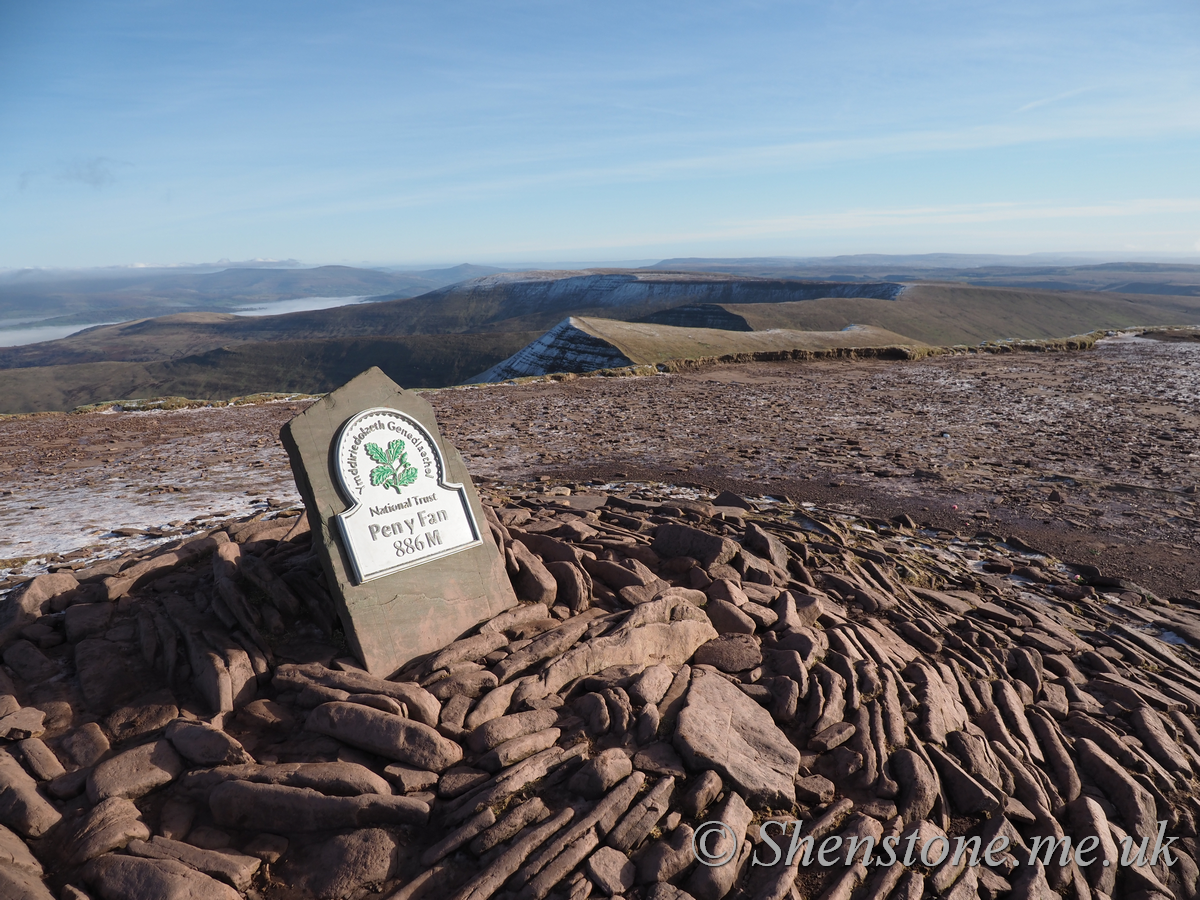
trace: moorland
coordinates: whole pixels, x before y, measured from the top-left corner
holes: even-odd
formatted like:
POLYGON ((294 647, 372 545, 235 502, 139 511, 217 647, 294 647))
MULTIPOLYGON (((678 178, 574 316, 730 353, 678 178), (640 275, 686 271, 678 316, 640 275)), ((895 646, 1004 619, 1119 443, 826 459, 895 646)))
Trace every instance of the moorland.
MULTIPOLYGON (((109 276, 93 283, 77 279, 71 294, 53 282, 31 282, 38 290, 21 300, 11 278, 0 288, 0 308, 10 315, 34 302, 61 305, 65 316, 157 311, 115 324, 93 326, 63 339, 0 349, 0 414, 63 410, 104 401, 169 396, 214 400, 267 392, 324 392, 374 364, 408 387, 440 387, 457 384, 491 370, 572 316, 600 320, 590 336, 605 344, 616 331, 642 349, 639 358, 661 362, 670 352, 645 352, 655 341, 676 347, 680 355, 718 356, 745 351, 745 332, 840 332, 854 325, 883 330, 858 332, 859 343, 940 347, 1010 340, 1049 340, 1101 330, 1200 322, 1200 266, 1125 263, 1089 266, 958 268, 906 262, 889 266, 871 258, 803 266, 772 261, 669 261, 644 269, 500 272, 464 267, 420 273, 394 273, 346 267, 306 269, 234 269, 202 275, 109 276), (244 316, 227 311, 237 304, 317 295, 349 296, 374 291, 370 302, 278 315, 244 316), (641 333, 608 325, 605 320, 644 326, 641 333), (678 329, 667 343, 657 325, 678 329), (437 279, 452 282, 423 291, 437 279)), ((555 357, 572 372, 571 351, 555 357)), ((797 347, 823 346, 820 341, 796 339, 797 347)), ((845 336, 824 342, 830 347, 846 347, 845 336)))

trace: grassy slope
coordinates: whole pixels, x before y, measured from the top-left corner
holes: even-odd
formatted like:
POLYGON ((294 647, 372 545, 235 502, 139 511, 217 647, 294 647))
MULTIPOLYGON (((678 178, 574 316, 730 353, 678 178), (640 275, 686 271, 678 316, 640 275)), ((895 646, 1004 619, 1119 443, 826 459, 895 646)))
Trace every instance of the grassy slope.
POLYGON ((921 343, 901 335, 875 327, 861 327, 849 331, 805 332, 786 330, 747 332, 699 328, 687 328, 645 323, 630 323, 606 319, 573 317, 573 322, 579 329, 613 345, 635 364, 655 364, 672 359, 691 358, 779 350, 822 350, 838 348, 874 348, 894 346, 917 346, 921 343))
POLYGON ((1200 297, 1132 296, 1093 292, 1056 292, 926 284, 910 286, 896 301, 863 298, 836 298, 777 304, 721 304, 731 312, 744 317, 756 330, 775 328, 820 331, 837 330, 849 324, 875 325, 933 345, 970 344, 1005 338, 1055 338, 1102 329, 1154 324, 1200 324, 1200 297))
POLYGON ((225 399, 263 391, 325 393, 375 365, 406 388, 454 385, 503 359, 540 335, 536 332, 515 333, 357 338, 244 344, 170 361, 142 362, 108 362, 0 370, 0 414, 72 409, 78 406, 109 400, 172 396, 181 396, 198 399, 225 399))

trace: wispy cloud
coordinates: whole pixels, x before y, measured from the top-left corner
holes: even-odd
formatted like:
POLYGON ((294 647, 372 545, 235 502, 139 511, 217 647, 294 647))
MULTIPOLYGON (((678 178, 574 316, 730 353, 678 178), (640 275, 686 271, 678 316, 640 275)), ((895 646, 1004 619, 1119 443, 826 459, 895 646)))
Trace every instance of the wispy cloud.
POLYGON ((1090 219, 1200 212, 1200 198, 1144 198, 1110 203, 1069 205, 1026 203, 991 203, 930 207, 915 207, 867 210, 863 209, 785 217, 752 223, 744 227, 751 233, 757 229, 768 231, 805 230, 829 228, 852 229, 882 225, 949 224, 1084 218, 1090 219))
POLYGON ((1022 106, 1015 111, 1018 114, 1043 106, 1055 103, 1095 90, 1095 86, 1089 86, 1068 91, 1049 97, 1036 100, 1022 106))
POLYGON ((97 190, 116 181, 114 167, 127 166, 131 164, 96 155, 96 157, 74 160, 61 165, 56 177, 61 181, 82 183, 97 190))
MULTIPOLYGON (((574 144, 565 144, 541 156, 542 165, 533 168, 520 159, 466 157, 399 173, 393 168, 356 171, 305 193, 290 187, 279 192, 278 203, 233 205, 239 211, 285 210, 291 216, 298 208, 310 213, 359 213, 371 210, 411 208, 521 194, 538 189, 654 182, 777 173, 796 174, 835 162, 866 161, 907 156, 915 157, 1062 141, 1099 139, 1130 132, 1133 116, 1125 118, 1121 124, 1087 118, 1082 122, 1066 119, 1049 123, 990 123, 954 129, 899 131, 849 137, 718 147, 708 152, 688 152, 689 148, 670 148, 661 153, 609 153, 604 160, 574 144)), ((1195 104, 1170 123, 1180 133, 1200 133, 1200 104, 1195 104)))
MULTIPOLYGON (((902 233, 907 227, 1076 219, 1089 220, 1200 212, 1200 197, 1180 199, 1147 198, 1101 204, 1062 205, 1029 203, 996 203, 841 210, 757 220, 745 220, 717 228, 670 232, 625 233, 588 242, 589 249, 622 249, 749 239, 803 237, 880 230, 888 234, 902 233)), ((500 242, 488 248, 488 252, 503 253, 577 251, 579 245, 570 243, 551 244, 543 240, 500 242)))

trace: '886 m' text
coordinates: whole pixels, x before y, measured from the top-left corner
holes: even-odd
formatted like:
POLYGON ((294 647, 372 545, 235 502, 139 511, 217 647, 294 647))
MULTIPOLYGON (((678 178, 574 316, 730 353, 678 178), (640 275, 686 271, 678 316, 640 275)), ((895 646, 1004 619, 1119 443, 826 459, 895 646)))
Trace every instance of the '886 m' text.
POLYGON ((422 534, 395 541, 393 545, 395 550, 396 556, 401 558, 442 545, 442 540, 438 529, 422 534))

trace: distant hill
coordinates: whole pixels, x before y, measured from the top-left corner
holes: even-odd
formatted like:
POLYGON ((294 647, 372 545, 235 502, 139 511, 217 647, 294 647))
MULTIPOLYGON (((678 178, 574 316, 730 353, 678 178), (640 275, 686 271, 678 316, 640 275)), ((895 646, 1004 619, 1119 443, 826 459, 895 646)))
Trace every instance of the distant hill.
POLYGON ((828 279, 851 282, 895 281, 905 283, 924 281, 958 282, 976 285, 1047 290, 1071 290, 1200 296, 1200 266, 1192 262, 1088 262, 1089 254, 1034 254, 1022 257, 986 254, 949 254, 893 255, 867 254, 824 258, 668 259, 647 268, 668 271, 681 270, 797 280, 828 279))
POLYGON ((459 281, 501 271, 490 267, 464 265, 445 269, 408 272, 396 272, 341 266, 272 269, 258 266, 199 273, 166 269, 108 271, 64 274, 57 278, 32 273, 10 272, 0 279, 0 322, 9 318, 49 317, 42 324, 77 324, 158 316, 178 311, 220 311, 245 305, 308 297, 371 296, 413 296, 459 281))
POLYGON ((423 278, 433 283, 433 287, 451 284, 502 272, 507 270, 489 266, 476 265, 464 263, 456 266, 440 269, 423 270, 397 269, 385 269, 384 271, 392 272, 398 275, 404 275, 423 278))
MULTIPOLYGON (((933 344, 975 343, 1000 337, 1041 338, 1144 324, 1188 324, 1196 320, 1200 297, 984 287, 952 283, 842 282, 789 280, 713 273, 611 270, 604 271, 497 273, 442 287, 417 296, 274 316, 240 317, 225 313, 182 313, 97 327, 56 341, 0 349, 0 368, 59 365, 118 360, 144 362, 175 359, 241 343, 423 334, 545 331, 570 316, 647 321, 684 327, 836 331, 850 324, 874 325, 933 344)), ((295 272, 248 271, 243 275, 219 274, 246 291, 253 277, 273 278, 276 285, 295 272)))
MULTIPOLYGON (((565 272, 493 273, 414 296, 291 314, 248 318, 220 312, 188 312, 97 327, 61 340, 0 350, 0 397, 0 411, 60 409, 95 401, 172 394, 217 398, 263 391, 326 390, 373 363, 405 385, 434 387, 454 384, 491 368, 569 318, 641 323, 641 358, 709 353, 698 338, 681 342, 656 327, 714 330, 723 346, 760 345, 768 331, 839 333, 851 325, 868 326, 929 345, 975 344, 998 339, 1058 338, 1103 329, 1151 325, 1200 324, 1200 296, 982 287, 959 283, 837 282, 696 272, 632 270, 586 270, 565 272), (643 343, 647 334, 663 344, 656 349, 643 343)), ((253 289, 255 284, 283 285, 283 274, 256 269, 248 275, 225 275, 232 291, 253 289)), ((603 341, 629 359, 616 335, 620 326, 609 324, 603 341)))
POLYGON ((176 358, 242 342, 318 339, 374 335, 544 331, 571 314, 634 319, 684 303, 779 303, 835 296, 895 297, 902 288, 896 284, 813 283, 710 274, 613 271, 498 273, 441 288, 418 296, 275 316, 245 317, 213 313, 187 313, 102 326, 56 341, 0 349, 0 368, 73 364, 108 360, 147 361, 176 358))

